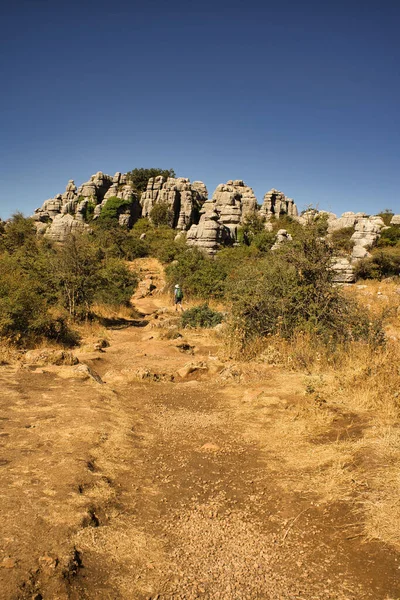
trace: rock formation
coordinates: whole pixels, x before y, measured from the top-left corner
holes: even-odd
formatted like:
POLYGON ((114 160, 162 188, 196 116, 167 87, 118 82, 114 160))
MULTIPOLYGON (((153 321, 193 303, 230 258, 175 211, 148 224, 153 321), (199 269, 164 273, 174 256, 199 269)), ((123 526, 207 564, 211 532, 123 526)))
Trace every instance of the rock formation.
POLYGON ((331 270, 333 271, 333 281, 336 283, 353 283, 355 280, 355 276, 354 269, 348 258, 344 257, 337 257, 333 259, 331 270))
POLYGON ((213 256, 221 244, 235 244, 237 240, 238 229, 246 215, 258 209, 256 198, 252 189, 241 180, 230 180, 225 184, 218 185, 211 200, 204 203, 198 225, 194 224, 189 230, 187 237, 188 245, 196 246, 213 256))
POLYGON ((277 233, 275 242, 273 246, 272 245, 271 250, 275 250, 277 249, 283 244, 293 240, 292 236, 284 229, 280 229, 277 233))
POLYGON ((216 209, 215 200, 209 200, 204 203, 200 213, 200 222, 196 225, 192 225, 187 234, 187 245, 194 246, 204 251, 211 256, 215 254, 221 245, 232 242, 231 233, 230 229, 221 222, 219 214, 216 209))
POLYGON ((262 205, 259 213, 267 219, 273 217, 278 218, 283 215, 287 215, 291 217, 297 217, 298 213, 296 205, 293 199, 286 197, 284 193, 273 188, 264 195, 263 205, 262 205))
POLYGON ((237 240, 237 233, 239 225, 243 222, 244 217, 248 214, 258 209, 257 200, 252 189, 244 184, 243 180, 230 180, 225 184, 218 185, 213 195, 213 200, 215 205, 215 209, 218 213, 220 222, 230 230, 230 235, 233 240, 237 240))
POLYGON ((355 231, 351 238, 354 243, 351 259, 353 263, 358 260, 369 256, 368 249, 372 247, 376 243, 380 236, 380 230, 385 226, 381 217, 377 216, 373 216, 371 217, 365 217, 357 219, 355 226, 355 231))
POLYGON ((112 177, 101 172, 97 172, 89 180, 77 188, 73 180, 68 181, 64 194, 58 194, 53 198, 45 201, 41 207, 36 210, 33 219, 38 232, 47 236, 55 241, 63 242, 69 233, 87 230, 89 226, 86 222, 88 210, 94 210, 93 219, 97 218, 108 199, 114 196, 121 199, 127 200, 128 204, 121 208, 121 214, 119 214, 119 221, 121 225, 131 225, 140 215, 140 208, 136 194, 124 175, 117 173, 112 177))
POLYGON ((196 181, 190 184, 190 180, 186 178, 170 178, 166 179, 161 176, 149 179, 146 191, 142 195, 140 201, 143 217, 149 217, 152 209, 157 203, 166 203, 169 207, 173 214, 173 227, 180 230, 185 230, 189 229, 191 225, 198 223, 200 211, 202 206, 209 196, 204 182, 196 181))
POLYGON ((399 225, 400 225, 400 214, 398 215, 394 215, 391 220, 390 222, 390 226, 399 225))

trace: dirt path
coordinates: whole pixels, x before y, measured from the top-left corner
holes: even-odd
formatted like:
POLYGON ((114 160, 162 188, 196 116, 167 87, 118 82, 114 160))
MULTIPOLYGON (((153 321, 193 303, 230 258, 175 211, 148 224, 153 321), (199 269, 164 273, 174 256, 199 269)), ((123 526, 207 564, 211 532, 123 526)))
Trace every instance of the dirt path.
MULTIPOLYGON (((296 467, 285 442, 285 432, 299 420, 293 417, 303 396, 303 378, 270 367, 253 365, 252 369, 217 359, 216 341, 207 334, 192 333, 176 339, 167 339, 175 315, 160 309, 160 302, 144 299, 137 304, 149 317, 147 326, 110 331, 110 347, 104 352, 79 356, 102 377, 103 384, 71 367, 1 368, 1 496, 0 596, 6 600, 166 600, 203 598, 229 600, 349 599, 394 600, 400 598, 400 557, 392 550, 364 540, 358 527, 357 504, 353 499, 325 503, 309 484, 307 466, 296 467), (199 368, 191 372, 180 370, 189 363, 199 368)), ((314 452, 325 451, 319 442, 314 452)))

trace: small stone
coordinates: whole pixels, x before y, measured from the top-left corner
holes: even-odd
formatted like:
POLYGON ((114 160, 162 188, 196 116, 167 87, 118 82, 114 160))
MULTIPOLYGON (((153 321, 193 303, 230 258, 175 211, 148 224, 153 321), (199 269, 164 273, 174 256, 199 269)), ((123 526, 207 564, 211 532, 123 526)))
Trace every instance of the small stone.
POLYGON ((16 559, 15 559, 11 557, 5 557, 0 565, 4 568, 11 569, 15 567, 17 563, 16 559))

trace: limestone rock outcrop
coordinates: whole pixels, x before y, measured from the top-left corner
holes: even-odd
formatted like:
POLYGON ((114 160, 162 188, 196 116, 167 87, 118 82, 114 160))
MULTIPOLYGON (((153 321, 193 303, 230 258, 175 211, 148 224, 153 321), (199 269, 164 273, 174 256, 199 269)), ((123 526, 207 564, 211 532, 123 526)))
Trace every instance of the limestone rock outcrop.
POLYGON ((284 229, 280 229, 277 233, 275 242, 271 249, 271 250, 275 250, 277 249, 283 244, 293 240, 292 236, 284 229))
POLYGON ((131 225, 140 215, 140 208, 135 192, 127 180, 126 176, 118 172, 112 177, 101 172, 97 172, 86 182, 77 188, 73 180, 69 180, 64 194, 58 194, 53 198, 45 201, 41 207, 37 209, 32 217, 38 232, 47 236, 55 241, 64 241, 67 235, 72 232, 85 231, 88 227, 86 220, 89 207, 94 207, 93 218, 97 218, 108 199, 114 196, 127 201, 128 205, 123 207, 119 216, 120 225, 131 225))
POLYGON ((390 222, 390 226, 399 225, 400 225, 400 214, 398 215, 394 215, 391 220, 390 222))
POLYGON ((212 198, 215 204, 215 209, 219 215, 220 222, 230 229, 232 239, 236 240, 238 227, 243 221, 244 217, 248 214, 257 210, 257 200, 252 189, 244 184, 243 180, 230 180, 225 184, 221 184, 217 186, 212 198))
POLYGON ((70 214, 57 214, 54 218, 50 226, 44 234, 55 242, 64 242, 71 233, 81 233, 90 228, 87 224, 75 218, 70 214))
POLYGON ((192 225, 187 234, 187 245, 197 247, 210 255, 214 255, 221 245, 232 242, 230 229, 221 222, 219 213, 216 209, 215 200, 209 200, 204 203, 200 213, 200 220, 198 224, 192 225))
POLYGON ((370 217, 366 217, 358 218, 355 224, 355 231, 351 238, 354 244, 351 258, 352 262, 369 256, 368 249, 372 247, 376 243, 380 236, 380 231, 385 225, 381 217, 377 216, 370 217))
POLYGON ((287 215, 291 217, 298 217, 298 211, 293 199, 286 197, 284 193, 273 188, 264 195, 263 203, 259 213, 267 219, 273 217, 278 218, 282 215, 287 215))
POLYGON ((143 217, 149 217, 152 209, 157 203, 166 203, 169 207, 173 214, 173 227, 180 230, 187 230, 194 224, 198 223, 201 208, 208 197, 207 188, 203 182, 196 181, 192 183, 186 178, 170 178, 166 179, 161 176, 149 179, 146 191, 141 195, 140 203, 143 217))
POLYGON ((355 281, 355 277, 354 268, 351 263, 349 259, 345 257, 337 257, 333 259, 332 264, 331 270, 333 271, 333 282, 338 283, 352 283, 355 281))
POLYGON ((366 214, 361 212, 357 213, 351 212, 345 212, 339 217, 332 213, 328 213, 328 233, 331 233, 337 230, 345 228, 354 227, 359 219, 367 218, 366 214))

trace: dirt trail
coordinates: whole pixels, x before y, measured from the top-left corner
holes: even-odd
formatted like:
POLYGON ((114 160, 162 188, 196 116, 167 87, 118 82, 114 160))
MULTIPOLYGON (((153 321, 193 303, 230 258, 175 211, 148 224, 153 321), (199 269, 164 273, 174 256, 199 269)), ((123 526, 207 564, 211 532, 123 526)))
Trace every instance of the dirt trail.
POLYGON ((322 502, 314 489, 306 486, 307 469, 295 470, 284 447, 282 424, 293 420, 292 408, 301 403, 304 387, 301 376, 263 365, 249 367, 218 359, 215 339, 210 334, 193 332, 174 340, 165 336, 176 315, 163 307, 163 299, 137 299, 137 307, 148 315, 139 326, 110 331, 110 347, 104 352, 81 353, 80 358, 99 374, 104 383, 99 383, 69 367, 19 368, 1 367, 0 457, 1 489, 0 597, 5 600, 167 600, 200 598, 230 600, 349 599, 394 600, 400 598, 399 555, 381 545, 364 541, 358 526, 354 503, 348 498, 336 503, 322 502), (181 377, 176 373, 189 362, 202 367, 181 377))

